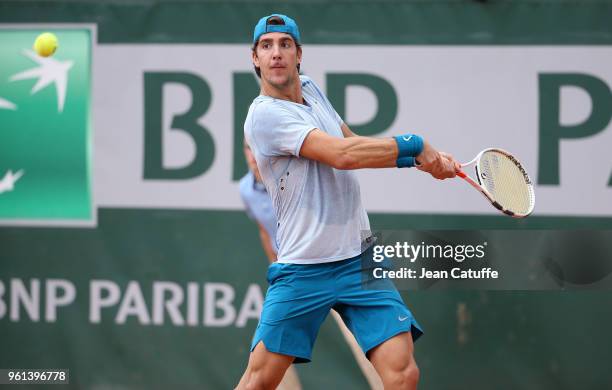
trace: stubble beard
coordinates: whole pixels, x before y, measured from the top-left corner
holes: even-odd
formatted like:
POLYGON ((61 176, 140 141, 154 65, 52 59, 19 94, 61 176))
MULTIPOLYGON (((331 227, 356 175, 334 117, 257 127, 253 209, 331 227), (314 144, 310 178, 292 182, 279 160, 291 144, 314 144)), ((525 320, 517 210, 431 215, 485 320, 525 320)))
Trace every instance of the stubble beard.
POLYGON ((287 74, 285 80, 282 82, 276 82, 271 78, 267 78, 266 80, 269 85, 273 88, 279 91, 284 91, 287 87, 291 86, 295 79, 294 78, 292 73, 288 73, 290 74, 287 74))

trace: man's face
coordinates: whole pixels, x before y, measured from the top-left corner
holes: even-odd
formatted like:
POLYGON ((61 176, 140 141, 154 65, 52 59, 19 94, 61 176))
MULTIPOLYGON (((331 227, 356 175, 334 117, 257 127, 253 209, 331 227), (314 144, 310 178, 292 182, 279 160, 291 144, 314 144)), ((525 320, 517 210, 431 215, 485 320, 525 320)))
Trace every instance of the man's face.
POLYGON ((253 53, 253 61, 254 65, 260 68, 262 81, 266 82, 279 89, 288 86, 299 76, 297 70, 297 65, 301 60, 301 48, 297 47, 291 35, 285 33, 275 32, 263 34, 260 38, 255 51, 253 53))

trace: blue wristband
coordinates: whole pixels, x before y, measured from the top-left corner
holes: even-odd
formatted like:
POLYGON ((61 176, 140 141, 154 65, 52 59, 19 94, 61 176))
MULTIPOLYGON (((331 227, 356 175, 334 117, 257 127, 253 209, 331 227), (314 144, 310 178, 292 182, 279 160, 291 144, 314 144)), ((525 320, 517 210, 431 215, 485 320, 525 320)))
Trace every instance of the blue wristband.
POLYGON ((396 160, 396 164, 398 168, 410 168, 415 166, 415 158, 413 157, 401 157, 396 160))
POLYGON ((422 152, 423 148, 423 140, 420 136, 412 134, 404 134, 406 135, 395 136, 394 138, 398 146, 398 159, 404 157, 416 157, 422 152))

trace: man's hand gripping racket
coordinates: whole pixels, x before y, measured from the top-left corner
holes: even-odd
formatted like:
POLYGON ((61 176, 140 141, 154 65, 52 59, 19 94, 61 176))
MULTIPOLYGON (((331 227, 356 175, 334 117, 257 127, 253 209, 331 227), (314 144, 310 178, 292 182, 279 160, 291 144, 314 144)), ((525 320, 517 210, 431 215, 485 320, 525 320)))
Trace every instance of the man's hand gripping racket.
POLYGON ((511 154, 501 149, 495 148, 489 148, 482 151, 471 161, 460 166, 464 168, 474 164, 476 180, 466 174, 463 169, 457 170, 457 175, 463 179, 485 196, 493 206, 505 214, 517 218, 524 218, 531 214, 535 205, 535 196, 532 183, 527 173, 520 162, 511 154))

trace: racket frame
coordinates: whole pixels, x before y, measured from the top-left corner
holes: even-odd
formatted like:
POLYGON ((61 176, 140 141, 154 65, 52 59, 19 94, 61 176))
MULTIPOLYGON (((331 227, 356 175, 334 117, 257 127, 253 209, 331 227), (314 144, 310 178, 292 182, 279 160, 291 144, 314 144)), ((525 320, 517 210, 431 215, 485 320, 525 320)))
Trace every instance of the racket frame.
POLYGON ((462 168, 475 163, 475 167, 477 182, 462 170, 458 171, 456 175, 463 179, 482 194, 493 206, 503 213, 515 218, 523 218, 529 216, 533 211, 535 204, 535 194, 532 182, 529 176, 518 159, 508 152, 500 148, 488 148, 481 151, 474 159, 467 163, 461 165, 462 168), (529 210, 525 213, 517 213, 504 208, 501 204, 499 204, 482 184, 481 175, 482 170, 480 166, 480 160, 483 154, 490 151, 497 152, 506 155, 511 161, 515 163, 523 175, 528 186, 531 199, 531 204, 529 210))

